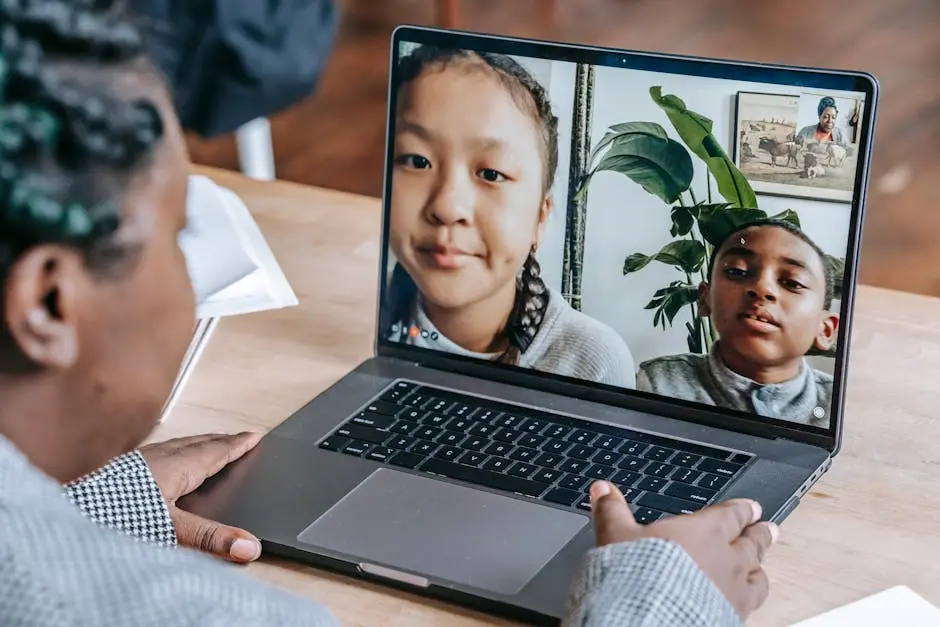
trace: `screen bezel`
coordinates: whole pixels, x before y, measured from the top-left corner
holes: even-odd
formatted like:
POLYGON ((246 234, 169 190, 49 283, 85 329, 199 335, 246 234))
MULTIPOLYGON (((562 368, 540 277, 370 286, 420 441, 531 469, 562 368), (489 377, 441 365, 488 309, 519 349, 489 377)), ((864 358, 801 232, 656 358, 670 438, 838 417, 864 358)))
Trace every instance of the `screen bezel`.
POLYGON ((878 82, 872 75, 857 71, 843 71, 644 52, 533 40, 417 26, 405 25, 396 28, 391 37, 381 243, 375 349, 377 355, 405 360, 426 367, 456 372, 470 376, 664 416, 698 424, 737 431, 763 437, 788 439, 822 447, 835 455, 841 446, 844 421, 845 391, 858 273, 858 260, 870 170, 870 153, 878 100, 878 82), (769 83, 797 87, 861 92, 865 98, 860 134, 858 163, 847 245, 840 317, 840 332, 837 346, 829 429, 824 429, 661 396, 452 354, 393 342, 381 337, 382 310, 385 302, 389 248, 390 198, 394 144, 396 100, 393 96, 401 42, 424 44, 603 66, 769 83))

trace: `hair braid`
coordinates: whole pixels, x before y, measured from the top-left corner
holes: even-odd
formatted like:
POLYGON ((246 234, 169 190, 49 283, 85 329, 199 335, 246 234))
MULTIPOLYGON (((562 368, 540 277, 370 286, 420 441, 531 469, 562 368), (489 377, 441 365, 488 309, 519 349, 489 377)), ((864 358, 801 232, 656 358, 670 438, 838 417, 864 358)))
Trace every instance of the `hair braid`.
POLYGON ((50 242, 74 246, 84 252, 90 265, 117 257, 112 238, 119 226, 122 194, 130 178, 151 154, 163 135, 163 122, 153 102, 129 99, 115 90, 115 79, 120 72, 146 73, 152 69, 144 58, 144 40, 125 14, 124 3, 117 0, 0 0, 0 279, 4 278, 13 262, 29 248, 50 242))
POLYGON ((547 287, 541 277, 541 270, 533 248, 524 262, 517 292, 516 304, 510 317, 508 328, 509 345, 499 358, 498 362, 517 365, 521 356, 528 348, 542 324, 547 309, 549 297, 547 287))

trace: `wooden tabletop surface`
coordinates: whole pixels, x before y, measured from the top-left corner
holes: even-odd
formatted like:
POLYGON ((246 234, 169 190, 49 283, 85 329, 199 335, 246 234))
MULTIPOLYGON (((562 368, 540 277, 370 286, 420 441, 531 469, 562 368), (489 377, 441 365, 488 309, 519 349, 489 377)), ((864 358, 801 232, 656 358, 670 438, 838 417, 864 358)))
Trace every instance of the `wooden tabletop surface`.
MULTIPOLYGON (((769 600, 747 623, 754 626, 782 627, 898 584, 906 585, 936 605, 940 605, 940 414, 940 300, 863 286, 858 292, 851 352, 844 444, 831 469, 783 525, 781 539, 765 559, 772 586, 769 600)), ((231 172, 198 169, 237 193, 251 210, 301 303, 296 307, 223 320, 187 385, 180 402, 151 440, 214 431, 269 430, 372 353, 379 253, 380 203, 375 199, 291 184, 253 182, 231 172)), ((248 573, 324 603, 347 625, 487 625, 508 623, 452 606, 276 559, 266 558, 248 567, 248 573)))

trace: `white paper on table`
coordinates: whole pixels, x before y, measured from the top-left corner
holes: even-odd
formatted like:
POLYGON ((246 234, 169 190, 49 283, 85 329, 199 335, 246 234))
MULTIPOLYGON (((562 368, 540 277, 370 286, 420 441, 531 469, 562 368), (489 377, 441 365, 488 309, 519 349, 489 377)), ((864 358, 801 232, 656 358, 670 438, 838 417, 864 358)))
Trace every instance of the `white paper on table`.
POLYGON ((905 586, 897 586, 793 625, 790 627, 849 627, 898 625, 904 627, 937 627, 940 623, 940 609, 933 605, 905 586))
POLYGON ((190 176, 187 203, 187 227, 180 233, 179 243, 184 255, 197 303, 202 303, 216 293, 247 277, 258 269, 258 264, 244 244, 225 198, 221 193, 222 189, 209 179, 202 176, 190 176))

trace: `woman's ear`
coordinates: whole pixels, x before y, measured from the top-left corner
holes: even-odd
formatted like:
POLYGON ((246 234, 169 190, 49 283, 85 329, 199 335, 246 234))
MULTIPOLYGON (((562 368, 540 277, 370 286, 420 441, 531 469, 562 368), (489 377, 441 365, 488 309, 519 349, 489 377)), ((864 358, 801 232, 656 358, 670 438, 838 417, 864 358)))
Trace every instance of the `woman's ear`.
POLYGON ((822 318, 818 332, 815 341, 815 347, 821 351, 830 351, 836 344, 839 322, 839 316, 830 312, 825 312, 822 318))
POLYGON ((708 299, 710 292, 710 285, 704 281, 699 284, 698 291, 698 299, 699 317, 707 317, 711 315, 710 307, 708 303, 708 299))
POLYGON ((46 368, 65 369, 74 365, 78 359, 79 331, 75 323, 75 295, 76 273, 82 273, 83 263, 74 252, 53 246, 35 247, 21 257, 11 268, 6 280, 6 291, 3 310, 4 320, 8 332, 21 355, 31 363, 46 368))

